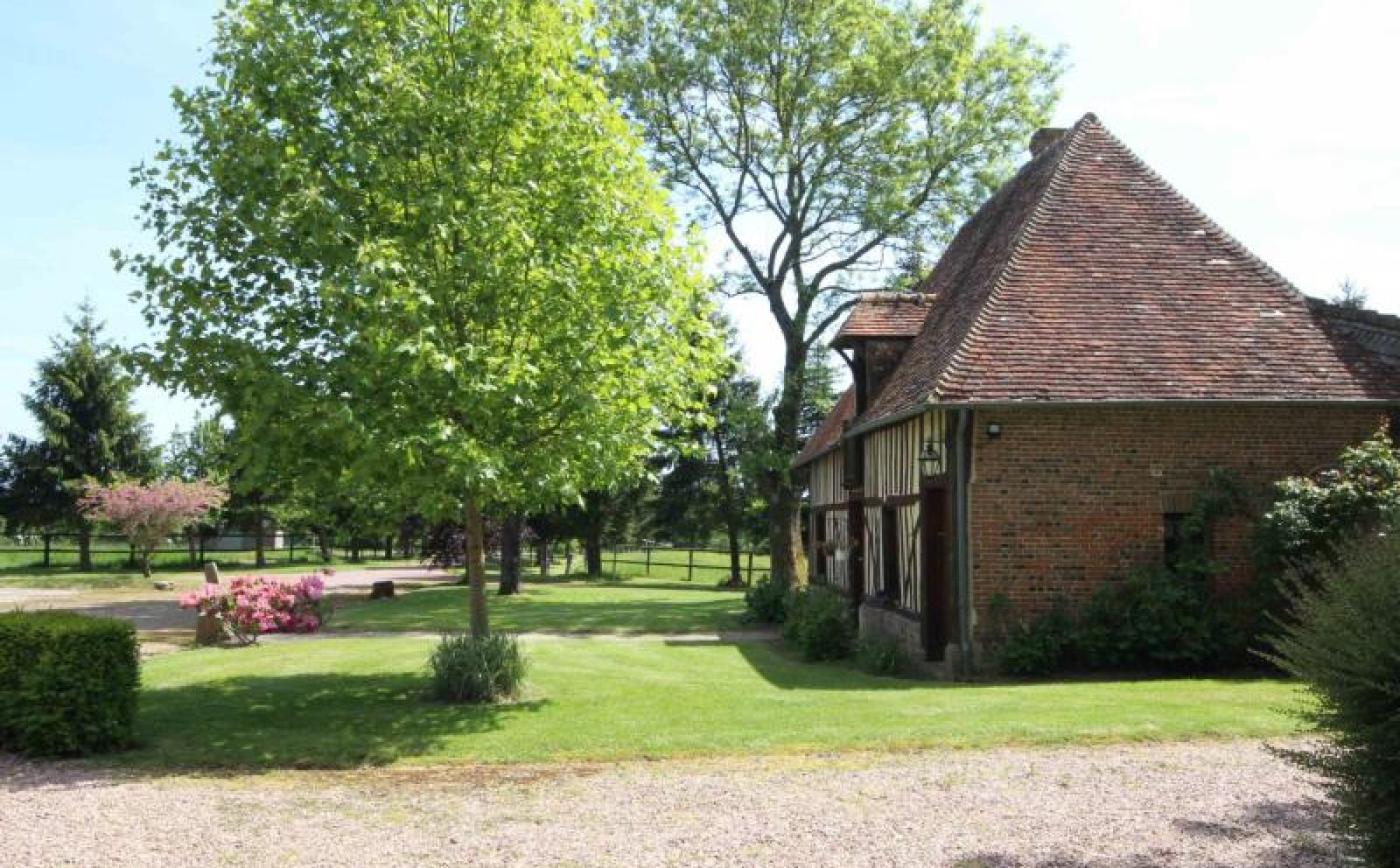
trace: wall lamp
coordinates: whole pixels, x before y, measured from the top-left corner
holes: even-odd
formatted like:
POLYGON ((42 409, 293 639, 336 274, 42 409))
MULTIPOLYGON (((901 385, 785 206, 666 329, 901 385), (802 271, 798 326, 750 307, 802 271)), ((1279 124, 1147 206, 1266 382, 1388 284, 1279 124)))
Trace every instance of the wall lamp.
POLYGON ((919 468, 923 476, 930 477, 943 473, 944 466, 942 452, 930 438, 924 441, 918 459, 919 468))

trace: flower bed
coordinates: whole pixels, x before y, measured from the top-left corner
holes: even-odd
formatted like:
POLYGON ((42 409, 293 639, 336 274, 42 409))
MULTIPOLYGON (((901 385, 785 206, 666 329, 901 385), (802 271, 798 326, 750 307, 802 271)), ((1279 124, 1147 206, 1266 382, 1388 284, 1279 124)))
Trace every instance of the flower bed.
POLYGON ((184 595, 180 600, 180 607, 196 610, 199 615, 213 617, 221 623, 227 636, 241 645, 253 644, 263 633, 308 633, 317 631, 326 619, 323 609, 324 582, 319 576, 309 575, 289 583, 265 577, 239 577, 232 579, 227 587, 212 583, 206 584, 198 591, 184 595))

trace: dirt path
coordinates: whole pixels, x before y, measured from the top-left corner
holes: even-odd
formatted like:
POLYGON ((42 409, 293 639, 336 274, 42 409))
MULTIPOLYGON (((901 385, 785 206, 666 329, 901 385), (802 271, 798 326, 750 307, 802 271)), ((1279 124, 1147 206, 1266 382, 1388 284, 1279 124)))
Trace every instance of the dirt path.
POLYGON ((102 864, 107 865, 267 864, 312 865, 741 865, 1134 866, 1332 866, 1338 863, 1315 786, 1256 742, 1223 742, 1041 750, 1020 749, 637 763, 619 765, 376 770, 218 778, 117 776, 72 765, 38 765, 0 758, 0 865, 102 864))
MULTIPOLYGON (((131 621, 139 631, 194 631, 195 617, 193 612, 178 608, 178 591, 159 591, 152 588, 83 590, 64 589, 0 588, 0 611, 15 608, 30 610, 55 609, 75 610, 94 616, 119 618, 131 621)), ((419 566, 384 566, 336 570, 334 574, 323 577, 327 588, 332 593, 367 589, 374 581, 391 580, 402 583, 425 584, 449 583, 456 580, 455 575, 419 566)), ((199 574, 190 573, 155 578, 177 580, 178 587, 184 587, 188 580, 196 580, 199 574)), ((295 580, 296 574, 286 574, 275 577, 290 581, 295 580)), ((243 571, 229 571, 224 578, 240 575, 243 571)), ((308 566, 307 573, 315 571, 308 566)))

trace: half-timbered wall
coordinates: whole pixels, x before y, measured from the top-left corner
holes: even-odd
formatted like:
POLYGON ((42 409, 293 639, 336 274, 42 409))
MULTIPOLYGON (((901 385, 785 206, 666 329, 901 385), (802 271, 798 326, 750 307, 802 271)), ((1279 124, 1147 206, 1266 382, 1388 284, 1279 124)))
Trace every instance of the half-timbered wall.
POLYGON ((819 507, 846 502, 846 492, 843 486, 842 453, 841 449, 836 449, 816 459, 811 466, 810 488, 812 507, 819 507))
POLYGON ((922 600, 919 491, 921 474, 918 461, 924 442, 931 441, 942 451, 944 442, 943 413, 932 411, 899 424, 865 434, 864 457, 865 564, 864 589, 866 594, 878 594, 885 586, 884 506, 894 509, 897 558, 894 568, 897 578, 900 607, 913 612, 922 611, 922 600))
POLYGON ((848 494, 843 485, 843 450, 836 449, 817 459, 811 465, 810 485, 813 523, 811 538, 813 545, 810 557, 810 568, 813 575, 844 590, 850 587, 847 565, 849 555, 848 520, 847 508, 848 494), (818 550, 818 543, 826 544, 818 550))

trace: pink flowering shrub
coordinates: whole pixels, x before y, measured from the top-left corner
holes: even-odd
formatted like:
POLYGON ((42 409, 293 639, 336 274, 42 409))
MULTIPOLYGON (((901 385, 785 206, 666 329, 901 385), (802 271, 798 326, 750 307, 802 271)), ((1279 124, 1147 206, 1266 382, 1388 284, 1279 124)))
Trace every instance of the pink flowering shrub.
POLYGON ((143 575, 151 576, 151 555, 165 539, 186 526, 198 522, 227 501, 228 493, 224 487, 204 481, 184 482, 177 479, 146 484, 124 481, 108 485, 90 484, 79 501, 80 510, 89 517, 113 524, 127 537, 140 554, 143 575))
POLYGON ((290 584, 266 577, 236 577, 226 587, 209 582, 198 591, 183 595, 179 601, 182 608, 195 609, 198 614, 215 617, 222 623, 226 634, 241 645, 251 644, 263 633, 308 633, 317 631, 325 619, 323 607, 324 582, 319 576, 307 575, 290 584))

